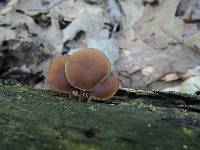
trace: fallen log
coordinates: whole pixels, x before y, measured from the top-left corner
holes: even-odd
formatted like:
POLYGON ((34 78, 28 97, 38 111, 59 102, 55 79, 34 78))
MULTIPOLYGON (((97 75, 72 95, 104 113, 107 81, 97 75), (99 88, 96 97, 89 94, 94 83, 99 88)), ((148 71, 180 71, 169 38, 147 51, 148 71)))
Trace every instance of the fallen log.
POLYGON ((164 93, 156 91, 149 92, 137 90, 119 90, 116 96, 109 100, 104 102, 93 101, 88 103, 80 102, 76 99, 69 99, 64 94, 48 90, 44 90, 32 89, 27 87, 1 84, 0 87, 0 149, 15 149, 17 150, 28 149, 32 150, 37 149, 60 150, 79 150, 118 149, 139 150, 143 149, 147 150, 160 150, 164 149, 177 150, 183 149, 196 150, 200 150, 200 95, 191 95, 176 93, 164 93))

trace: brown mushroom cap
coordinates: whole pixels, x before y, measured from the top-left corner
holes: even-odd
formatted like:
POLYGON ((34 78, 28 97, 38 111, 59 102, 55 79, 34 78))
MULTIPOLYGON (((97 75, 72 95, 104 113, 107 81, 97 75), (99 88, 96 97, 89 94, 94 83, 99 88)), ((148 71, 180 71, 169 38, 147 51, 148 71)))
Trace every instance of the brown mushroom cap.
POLYGON ((111 65, 108 58, 104 55, 104 53, 99 50, 91 48, 84 48, 86 49, 81 49, 71 55, 68 62, 66 63, 65 68, 67 78, 71 85, 83 91, 90 91, 102 81, 110 75, 111 71, 111 65))
POLYGON ((115 95, 118 90, 119 86, 119 82, 117 77, 115 76, 117 75, 111 74, 110 76, 94 88, 94 91, 90 92, 90 98, 92 99, 101 100, 105 100, 110 98, 115 95))
POLYGON ((48 75, 48 82, 52 88, 58 91, 64 92, 67 93, 72 93, 70 92, 75 91, 75 88, 69 83, 65 74, 65 64, 69 59, 70 55, 63 55, 61 56, 60 56, 54 59, 49 66, 48 75))

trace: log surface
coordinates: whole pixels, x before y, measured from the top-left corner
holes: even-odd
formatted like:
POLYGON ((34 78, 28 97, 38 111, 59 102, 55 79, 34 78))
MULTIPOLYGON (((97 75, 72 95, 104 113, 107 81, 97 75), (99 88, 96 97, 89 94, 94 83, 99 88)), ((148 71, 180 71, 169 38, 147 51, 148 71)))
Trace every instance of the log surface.
POLYGON ((13 149, 20 150, 25 149, 34 150, 38 149, 59 150, 91 150, 110 149, 123 150, 121 149, 134 150, 160 150, 164 149, 177 150, 185 149, 192 150, 200 150, 200 96, 196 95, 176 94, 178 93, 147 92, 134 90, 130 91, 120 90, 115 97, 108 101, 104 102, 97 102, 93 101, 88 103, 80 102, 75 99, 68 99, 64 94, 48 90, 38 90, 20 86, 8 85, 0 84, 0 149, 5 150, 13 149))

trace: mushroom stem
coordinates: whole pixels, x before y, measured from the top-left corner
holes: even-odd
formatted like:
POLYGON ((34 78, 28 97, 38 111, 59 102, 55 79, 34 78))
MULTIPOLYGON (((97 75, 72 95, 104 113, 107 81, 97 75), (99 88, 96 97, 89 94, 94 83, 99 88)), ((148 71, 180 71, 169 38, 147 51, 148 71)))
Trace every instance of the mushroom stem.
POLYGON ((92 101, 92 97, 89 97, 87 101, 88 103, 92 101))
POLYGON ((72 96, 74 96, 72 92, 70 93, 68 93, 68 98, 70 99, 74 97, 72 96))
POLYGON ((79 97, 79 101, 83 101, 84 96, 84 92, 80 90, 79 97))

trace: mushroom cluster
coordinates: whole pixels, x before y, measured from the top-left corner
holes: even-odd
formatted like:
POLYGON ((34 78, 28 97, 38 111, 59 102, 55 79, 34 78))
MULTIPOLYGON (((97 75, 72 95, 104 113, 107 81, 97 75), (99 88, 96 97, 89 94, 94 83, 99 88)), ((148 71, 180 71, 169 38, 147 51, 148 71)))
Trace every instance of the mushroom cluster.
POLYGON ((109 60, 104 53, 99 50, 91 48, 84 48, 86 49, 81 49, 71 55, 63 55, 56 58, 51 62, 49 66, 48 77, 48 82, 53 89, 62 92, 69 94, 70 97, 76 91, 80 92, 79 93, 79 97, 81 100, 85 98, 89 100, 93 99, 96 100, 106 100, 114 96, 117 91, 119 87, 119 83, 117 77, 112 73, 111 69, 111 65, 109 60))

